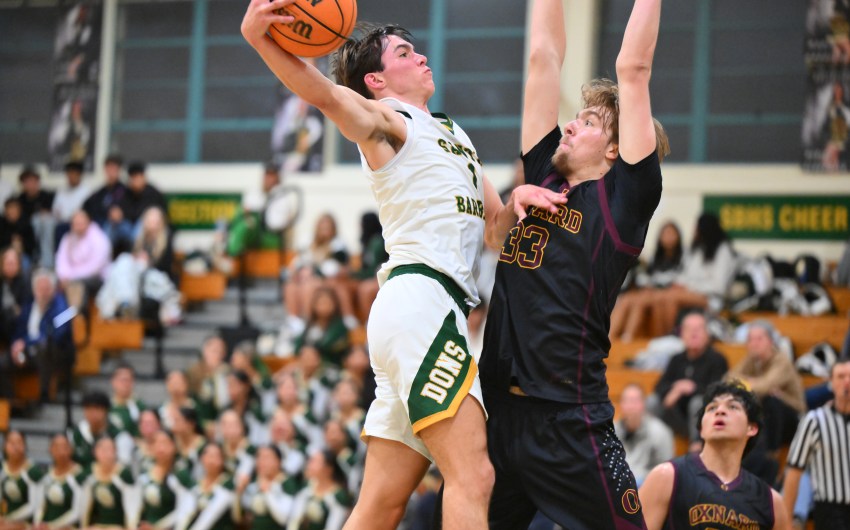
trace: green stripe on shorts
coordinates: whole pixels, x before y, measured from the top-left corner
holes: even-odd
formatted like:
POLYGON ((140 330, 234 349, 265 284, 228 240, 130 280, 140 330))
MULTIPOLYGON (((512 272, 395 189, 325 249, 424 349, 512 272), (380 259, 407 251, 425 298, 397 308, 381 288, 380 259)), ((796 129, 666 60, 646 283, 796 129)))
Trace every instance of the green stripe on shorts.
POLYGON ((473 357, 469 352, 466 339, 458 330, 456 323, 456 313, 451 310, 445 318, 420 367, 412 385, 408 399, 408 405, 411 424, 415 433, 436 422, 454 415, 460 403, 469 391, 477 372, 473 357))

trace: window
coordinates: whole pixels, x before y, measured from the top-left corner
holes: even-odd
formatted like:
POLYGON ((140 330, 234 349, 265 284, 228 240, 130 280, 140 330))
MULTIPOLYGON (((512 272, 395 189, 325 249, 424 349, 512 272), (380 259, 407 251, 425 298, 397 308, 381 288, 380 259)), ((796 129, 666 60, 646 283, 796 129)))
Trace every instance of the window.
POLYGON ((50 82, 53 76, 53 48, 59 11, 56 7, 42 2, 39 7, 17 7, 8 10, 0 3, 0 97, 0 159, 5 163, 41 163, 47 160, 47 139, 54 85, 50 82))
MULTIPOLYGON (((767 9, 764 4, 731 0, 692 2, 664 2, 661 30, 653 68, 652 91, 653 112, 669 131, 673 152, 669 160, 684 162, 799 162, 801 150, 800 138, 805 91, 805 64, 803 58, 806 4, 797 0, 774 0, 767 9)), ((613 78, 615 61, 633 0, 607 0, 603 5, 598 74, 613 78)))

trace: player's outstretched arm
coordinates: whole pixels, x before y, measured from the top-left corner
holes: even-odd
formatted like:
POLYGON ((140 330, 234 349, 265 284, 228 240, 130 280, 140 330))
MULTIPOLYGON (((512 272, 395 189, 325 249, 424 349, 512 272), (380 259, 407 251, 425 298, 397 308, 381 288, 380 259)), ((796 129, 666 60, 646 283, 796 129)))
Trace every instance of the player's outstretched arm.
POLYGON ((643 159, 656 149, 656 141, 655 130, 651 111, 649 85, 652 63, 659 30, 661 9, 661 0, 635 0, 616 63, 617 80, 619 88, 619 153, 626 163, 635 163, 643 159))
POLYGON ((648 530, 660 530, 668 513, 672 496, 675 473, 675 469, 672 463, 667 462, 656 466, 647 476, 639 491, 639 497, 644 517, 648 530))
POLYGON ((565 56, 566 41, 562 0, 533 0, 529 42, 529 58, 525 85, 521 140, 521 153, 526 153, 557 125, 561 97, 560 82, 561 70, 565 56))
POLYGON ((335 123, 345 137, 359 145, 381 137, 381 131, 399 138, 403 141, 406 136, 406 126, 402 118, 385 106, 375 101, 366 99, 348 88, 333 83, 314 67, 280 48, 266 33, 271 24, 292 22, 294 17, 277 14, 279 10, 295 2, 295 0, 251 0, 242 22, 241 29, 244 38, 259 54, 270 69, 286 87, 306 102, 314 106, 335 123))

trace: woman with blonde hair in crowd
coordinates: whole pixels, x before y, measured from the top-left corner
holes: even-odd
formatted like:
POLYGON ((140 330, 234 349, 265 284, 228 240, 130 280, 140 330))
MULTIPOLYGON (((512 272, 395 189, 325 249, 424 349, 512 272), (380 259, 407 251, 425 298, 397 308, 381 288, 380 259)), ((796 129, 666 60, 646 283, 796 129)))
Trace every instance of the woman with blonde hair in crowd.
POLYGON ((178 530, 235 530, 238 516, 233 480, 224 467, 224 456, 222 448, 218 443, 210 442, 205 445, 200 455, 200 464, 201 470, 200 477, 191 491, 192 499, 192 509, 188 511, 184 519, 178 526, 178 530))
POLYGON ((33 527, 38 530, 74 528, 79 525, 83 498, 82 485, 87 477, 86 471, 72 459, 73 451, 71 442, 66 434, 60 433, 52 437, 49 450, 53 462, 42 482, 42 497, 40 510, 36 513, 33 527))
POLYGON ((19 430, 10 430, 5 437, 3 447, 3 462, 0 471, 0 529, 7 530, 22 530, 28 527, 38 509, 41 496, 41 481, 44 475, 40 467, 32 463, 27 456, 26 438, 19 430))
POLYGON ((165 214, 159 207, 151 207, 144 211, 140 220, 138 229, 133 248, 133 253, 137 255, 142 252, 147 259, 148 266, 163 272, 173 279, 173 264, 174 258, 170 231, 165 214))
POLYGON ((116 529, 136 527, 138 515, 138 492, 132 472, 117 461, 115 441, 107 436, 99 439, 95 444, 94 451, 95 461, 92 465, 91 473, 83 484, 84 502, 81 526, 85 528, 90 527, 116 529))

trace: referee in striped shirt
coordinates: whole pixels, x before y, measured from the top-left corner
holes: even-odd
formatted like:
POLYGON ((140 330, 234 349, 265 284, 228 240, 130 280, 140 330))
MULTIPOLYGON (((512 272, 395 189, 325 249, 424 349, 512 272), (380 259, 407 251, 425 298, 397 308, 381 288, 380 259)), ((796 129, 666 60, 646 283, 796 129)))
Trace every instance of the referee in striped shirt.
POLYGON ((800 423, 789 450, 784 488, 784 499, 789 516, 793 517, 793 507, 796 500, 801 475, 807 467, 811 475, 815 498, 814 521, 816 530, 850 530, 850 357, 844 356, 833 365, 830 374, 831 385, 835 396, 835 400, 809 412, 800 423))

